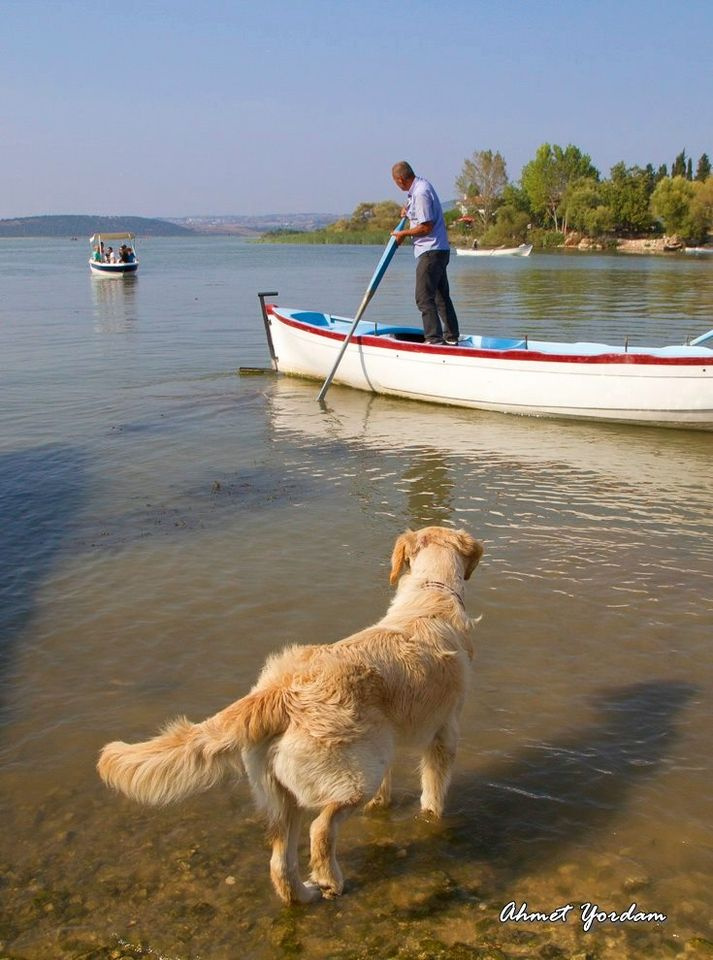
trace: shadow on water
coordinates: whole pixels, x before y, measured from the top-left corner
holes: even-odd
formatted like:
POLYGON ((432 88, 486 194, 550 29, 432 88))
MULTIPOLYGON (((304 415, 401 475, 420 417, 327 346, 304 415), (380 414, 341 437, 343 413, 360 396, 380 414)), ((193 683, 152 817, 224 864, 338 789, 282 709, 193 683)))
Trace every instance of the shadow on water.
MULTIPOLYGON (((450 790, 445 831, 412 844, 409 863, 402 868, 413 875, 414 859, 429 870, 438 846, 447 842, 447 856, 489 868, 496 891, 509 890, 518 878, 564 856, 569 845, 587 843, 623 809, 636 785, 658 774, 676 737, 676 719, 696 690, 694 686, 676 682, 658 681, 618 688, 599 695, 594 704, 598 717, 590 726, 565 734, 557 740, 524 746, 514 758, 485 772, 456 774, 450 790)), ((402 869, 398 860, 391 865, 395 874, 402 869)))
POLYGON ((0 718, 6 710, 8 680, 17 643, 33 614, 37 591, 50 570, 67 533, 68 523, 77 512, 84 497, 85 480, 82 456, 70 446, 49 446, 0 454, 0 526, 3 546, 0 552, 0 718))

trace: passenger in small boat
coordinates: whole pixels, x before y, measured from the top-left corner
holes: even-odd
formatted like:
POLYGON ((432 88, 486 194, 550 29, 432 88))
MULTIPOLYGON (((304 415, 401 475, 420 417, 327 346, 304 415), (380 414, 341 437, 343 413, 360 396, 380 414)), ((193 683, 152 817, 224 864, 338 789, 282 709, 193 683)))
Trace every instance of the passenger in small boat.
POLYGON ((416 276, 415 299, 422 316, 425 342, 436 344, 457 344, 459 337, 458 319, 450 296, 447 269, 450 256, 450 248, 441 204, 434 188, 426 179, 416 176, 410 164, 403 160, 392 167, 392 177, 398 188, 408 193, 407 202, 401 213, 409 218, 409 229, 393 231, 392 235, 400 245, 407 236, 413 238, 414 252, 416 259, 416 276))
POLYGON ((126 263, 136 263, 136 258, 135 253, 131 247, 127 247, 126 258, 126 263))
POLYGON ((92 259, 96 262, 102 262, 102 253, 98 245, 93 248, 93 254, 92 259))

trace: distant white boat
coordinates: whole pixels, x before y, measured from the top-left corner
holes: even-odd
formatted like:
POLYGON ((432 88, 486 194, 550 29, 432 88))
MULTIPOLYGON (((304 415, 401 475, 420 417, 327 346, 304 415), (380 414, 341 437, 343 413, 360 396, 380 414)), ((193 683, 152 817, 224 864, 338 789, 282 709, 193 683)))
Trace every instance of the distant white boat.
POLYGON ((89 263, 91 275, 104 277, 118 278, 137 273, 139 262, 136 256, 136 238, 133 232, 117 232, 115 233, 95 233, 90 239, 91 253, 89 263), (116 261, 110 256, 109 251, 114 252, 108 242, 124 241, 130 241, 130 246, 124 243, 119 251, 115 251, 116 261))
POLYGON ((493 248, 475 248, 468 249, 460 248, 456 248, 456 254, 462 256, 478 256, 482 257, 489 256, 510 256, 525 257, 530 255, 534 245, 523 243, 516 247, 506 248, 507 247, 493 248))
POLYGON ((684 251, 686 254, 701 255, 709 254, 713 254, 713 247, 686 247, 684 251))

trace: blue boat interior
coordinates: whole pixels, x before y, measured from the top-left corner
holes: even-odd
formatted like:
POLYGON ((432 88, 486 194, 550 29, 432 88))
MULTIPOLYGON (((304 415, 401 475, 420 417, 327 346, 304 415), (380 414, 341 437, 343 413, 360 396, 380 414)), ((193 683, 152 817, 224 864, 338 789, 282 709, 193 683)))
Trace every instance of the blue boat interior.
POLYGON ((332 325, 332 318, 326 314, 314 311, 296 311, 292 313, 294 320, 315 326, 327 327, 332 325))
POLYGON ((480 338, 480 348, 490 350, 506 350, 527 349, 527 341, 523 338, 520 339, 484 336, 480 338))
MULTIPOLYGON (((470 335, 461 337, 458 346, 479 350, 502 351, 527 350, 543 353, 588 356, 623 353, 667 357, 689 357, 713 354, 713 350, 703 346, 703 342, 713 338, 713 330, 687 345, 672 345, 657 347, 618 346, 587 342, 565 343, 532 341, 525 338, 514 338, 470 335)), ((388 337, 402 342, 424 343, 423 331, 418 327, 378 323, 373 321, 360 320, 354 333, 358 336, 371 336, 388 337)), ((295 320, 316 327, 322 327, 345 333, 352 327, 353 319, 330 315, 316 311, 286 310, 295 320)))

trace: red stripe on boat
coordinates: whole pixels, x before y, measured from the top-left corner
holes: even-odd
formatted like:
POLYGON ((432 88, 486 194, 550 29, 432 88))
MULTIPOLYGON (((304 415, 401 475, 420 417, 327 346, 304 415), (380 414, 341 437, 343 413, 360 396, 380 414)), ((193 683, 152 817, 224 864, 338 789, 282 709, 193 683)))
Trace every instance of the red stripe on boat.
MULTIPOLYGON (((624 364, 694 366, 708 365, 705 357, 662 357, 649 354, 617 353, 585 355, 550 354, 528 349, 502 350, 491 350, 468 347, 445 346, 415 343, 405 341, 389 340, 379 336, 362 335, 352 337, 350 343, 409 353, 425 353, 432 355, 454 356, 531 361, 596 364, 624 364)), ((289 318, 280 313, 278 308, 268 304, 266 308, 267 312, 274 315, 285 325, 300 329, 313 335, 342 342, 347 334, 322 329, 306 323, 289 318)))

